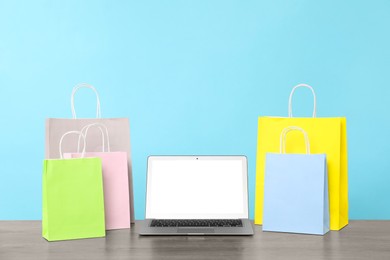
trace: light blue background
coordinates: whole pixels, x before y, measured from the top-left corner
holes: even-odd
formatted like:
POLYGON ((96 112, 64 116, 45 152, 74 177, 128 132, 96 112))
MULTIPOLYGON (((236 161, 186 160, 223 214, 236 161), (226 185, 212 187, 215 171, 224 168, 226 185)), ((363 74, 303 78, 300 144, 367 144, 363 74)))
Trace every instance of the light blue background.
MULTIPOLYGON (((257 124, 257 117, 261 115, 287 115, 287 103, 290 90, 295 84, 303 82, 313 85, 318 95, 318 116, 347 116, 348 123, 350 219, 390 219, 389 127, 390 71, 390 1, 221 1, 75 1, 1 1, 0 6, 0 96, 1 140, 0 219, 41 219, 41 172, 44 153, 44 120, 48 117, 70 117, 70 93, 75 83, 86 82, 93 84, 101 94, 102 113, 103 117, 130 117, 137 220, 144 217, 146 157, 151 154, 245 154, 249 157, 250 213, 253 218, 257 124)), ((94 117, 95 99, 87 90, 82 90, 76 98, 76 109, 82 117, 94 117)), ((312 101, 309 91, 303 90, 294 97, 294 111, 296 115, 311 116, 312 101)))

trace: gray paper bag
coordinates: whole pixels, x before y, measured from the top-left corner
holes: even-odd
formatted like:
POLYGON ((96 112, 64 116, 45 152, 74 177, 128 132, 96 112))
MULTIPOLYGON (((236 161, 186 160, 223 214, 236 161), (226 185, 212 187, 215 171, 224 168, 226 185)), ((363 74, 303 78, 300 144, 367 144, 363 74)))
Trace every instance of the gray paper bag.
MULTIPOLYGON (((94 123, 101 123, 105 125, 110 133, 110 148, 112 152, 117 151, 127 152, 128 156, 128 169, 129 191, 130 213, 131 223, 135 222, 134 211, 133 184, 132 175, 132 168, 130 148, 130 135, 129 122, 128 118, 101 118, 100 111, 100 102, 98 94, 96 90, 93 86, 84 83, 75 86, 72 92, 71 99, 71 104, 73 119, 51 118, 46 119, 45 148, 45 159, 53 159, 60 158, 59 145, 60 139, 63 134, 69 131, 79 131, 86 125, 94 123), (91 89, 95 92, 97 100, 96 118, 86 119, 78 119, 74 107, 74 94, 81 88, 87 88, 91 89)), ((98 129, 91 129, 88 133, 87 145, 86 149, 91 152, 98 152, 102 151, 101 134, 98 129)), ((74 150, 78 145, 77 140, 71 140, 74 142, 64 142, 62 148, 63 152, 78 152, 74 150)))

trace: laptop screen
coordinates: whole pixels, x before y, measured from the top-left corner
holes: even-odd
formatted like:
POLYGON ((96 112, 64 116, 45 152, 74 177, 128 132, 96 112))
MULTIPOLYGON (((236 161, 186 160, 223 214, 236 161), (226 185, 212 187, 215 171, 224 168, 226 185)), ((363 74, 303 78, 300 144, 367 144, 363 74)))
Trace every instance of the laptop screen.
POLYGON ((147 182, 146 207, 146 219, 191 219, 248 218, 247 164, 246 156, 150 156, 148 159, 147 182))

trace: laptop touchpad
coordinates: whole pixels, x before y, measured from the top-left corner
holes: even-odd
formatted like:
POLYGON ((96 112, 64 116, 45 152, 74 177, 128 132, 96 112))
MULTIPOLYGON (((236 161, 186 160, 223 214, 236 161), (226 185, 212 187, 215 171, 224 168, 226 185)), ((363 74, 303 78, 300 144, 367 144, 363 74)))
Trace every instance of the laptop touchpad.
POLYGON ((177 231, 179 233, 213 233, 215 232, 213 228, 178 228, 177 231))

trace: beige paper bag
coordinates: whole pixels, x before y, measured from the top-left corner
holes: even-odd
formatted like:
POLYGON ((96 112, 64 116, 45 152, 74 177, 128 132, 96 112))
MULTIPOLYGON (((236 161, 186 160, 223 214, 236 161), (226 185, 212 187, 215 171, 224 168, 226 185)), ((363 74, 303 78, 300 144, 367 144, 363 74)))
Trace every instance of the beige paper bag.
MULTIPOLYGON (((61 118, 50 118, 46 119, 45 148, 45 159, 51 159, 60 158, 59 145, 60 139, 63 134, 69 131, 79 131, 86 125, 94 123, 100 123, 105 125, 110 133, 110 148, 112 152, 120 151, 127 153, 128 161, 129 200, 130 204, 130 215, 131 223, 135 222, 134 209, 133 182, 132 177, 132 169, 130 145, 130 128, 128 118, 101 118, 100 109, 100 101, 99 96, 96 90, 93 86, 84 83, 75 86, 72 92, 71 99, 71 105, 73 118, 69 119, 61 118), (96 95, 97 101, 96 118, 78 119, 74 107, 74 94, 81 88, 88 88, 94 91, 96 95)), ((86 149, 91 152, 98 152, 102 151, 101 134, 98 129, 91 129, 88 134, 88 140, 86 149)), ((77 147, 77 139, 72 141, 64 143, 62 148, 63 152, 77 152, 74 147, 77 147)))

